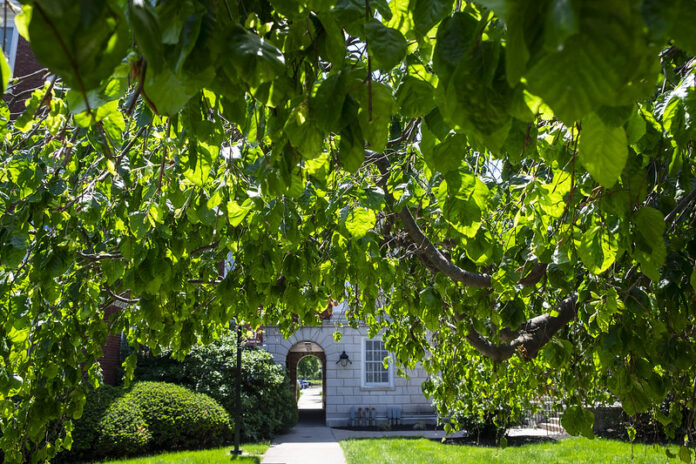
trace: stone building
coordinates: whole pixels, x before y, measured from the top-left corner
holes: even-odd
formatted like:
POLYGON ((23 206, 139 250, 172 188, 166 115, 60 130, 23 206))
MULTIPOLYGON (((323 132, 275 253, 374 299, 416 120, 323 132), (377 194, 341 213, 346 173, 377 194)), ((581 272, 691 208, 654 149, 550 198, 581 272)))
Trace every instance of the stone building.
POLYGON ((367 326, 360 325, 356 330, 347 326, 345 316, 345 304, 340 304, 335 308, 331 317, 324 319, 322 325, 315 327, 301 327, 286 340, 276 327, 265 327, 263 348, 272 353, 276 361, 287 368, 293 385, 297 384, 297 364, 304 356, 315 356, 321 361, 323 378, 322 386, 323 412, 326 425, 331 426, 362 425, 380 425, 391 422, 405 425, 418 423, 431 424, 436 421, 436 415, 430 399, 422 394, 421 385, 428 375, 422 367, 407 372, 408 379, 397 375, 395 366, 390 363, 385 370, 383 363, 384 358, 389 356, 379 335, 369 339, 367 326), (338 342, 334 337, 334 332, 340 332, 341 336, 338 342))

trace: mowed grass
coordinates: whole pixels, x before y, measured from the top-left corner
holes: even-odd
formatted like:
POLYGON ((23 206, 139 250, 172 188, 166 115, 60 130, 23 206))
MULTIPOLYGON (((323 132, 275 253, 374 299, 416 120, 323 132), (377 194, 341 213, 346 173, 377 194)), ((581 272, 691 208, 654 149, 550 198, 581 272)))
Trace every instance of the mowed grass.
MULTIPOLYGON (((681 460, 667 458, 664 446, 655 447, 651 445, 637 444, 632 445, 614 440, 575 438, 569 438, 555 442, 549 442, 516 447, 500 448, 445 444, 425 439, 379 439, 349 440, 341 442, 348 464, 450 464, 480 464, 498 463, 502 464, 591 463, 677 463, 681 460)), ((670 446, 670 451, 676 453, 679 449, 675 446, 670 446)))
POLYGON ((116 464, 212 464, 223 463, 228 464, 231 462, 238 464, 259 464, 261 461, 261 456, 265 453, 269 446, 268 442, 245 444, 241 446, 242 452, 256 456, 242 456, 232 460, 230 454, 230 450, 234 447, 230 445, 215 449, 191 451, 171 452, 150 456, 118 460, 106 461, 103 463, 116 464))

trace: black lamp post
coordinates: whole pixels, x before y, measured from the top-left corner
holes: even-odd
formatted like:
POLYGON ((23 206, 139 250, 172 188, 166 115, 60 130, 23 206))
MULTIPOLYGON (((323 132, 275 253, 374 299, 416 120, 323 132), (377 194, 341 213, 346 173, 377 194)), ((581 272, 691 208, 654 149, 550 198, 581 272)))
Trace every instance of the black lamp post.
POLYGON ((241 410, 241 357, 242 345, 241 347, 242 335, 241 326, 238 320, 236 323, 237 336, 236 367, 236 395, 235 399, 234 422, 235 426, 234 437, 234 448, 231 452, 231 456, 238 456, 242 454, 240 447, 241 410))

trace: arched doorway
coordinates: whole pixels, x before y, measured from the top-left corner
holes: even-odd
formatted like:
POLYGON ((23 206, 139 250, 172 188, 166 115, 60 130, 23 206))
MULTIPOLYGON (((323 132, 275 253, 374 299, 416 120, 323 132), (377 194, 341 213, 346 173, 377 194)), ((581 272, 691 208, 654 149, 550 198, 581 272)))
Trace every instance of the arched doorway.
POLYGON ((305 400, 301 398, 298 404, 300 415, 300 419, 313 419, 325 421, 326 399, 326 356, 322 347, 316 343, 311 341, 301 341, 292 346, 288 352, 286 360, 286 367, 292 384, 296 394, 300 377, 298 374, 298 367, 303 358, 314 357, 318 360, 321 372, 318 379, 313 379, 311 387, 301 390, 305 400))

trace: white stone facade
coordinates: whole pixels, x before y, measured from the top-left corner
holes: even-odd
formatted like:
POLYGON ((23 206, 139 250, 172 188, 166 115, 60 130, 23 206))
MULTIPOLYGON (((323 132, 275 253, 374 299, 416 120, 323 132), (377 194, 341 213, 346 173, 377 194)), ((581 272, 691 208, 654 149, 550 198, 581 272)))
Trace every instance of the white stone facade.
POLYGON ((322 325, 317 327, 302 327, 286 340, 275 326, 264 329, 264 348, 270 352, 278 363, 286 366, 287 357, 291 348, 303 342, 314 342, 322 348, 326 358, 325 373, 326 382, 324 386, 326 424, 331 427, 351 425, 351 408, 375 408, 376 424, 387 421, 387 407, 397 407, 401 409, 401 424, 412 424, 417 422, 432 423, 436 421, 435 412, 430 400, 424 396, 421 390, 421 384, 427 377, 425 370, 419 366, 414 370, 408 372, 408 378, 398 376, 394 367, 390 366, 389 385, 366 385, 364 356, 365 342, 368 338, 366 326, 355 329, 340 325, 342 311, 338 310, 331 319, 324 321, 322 325), (345 367, 336 363, 344 350, 352 362, 345 367), (337 331, 342 334, 340 341, 336 342, 333 335, 337 331))

